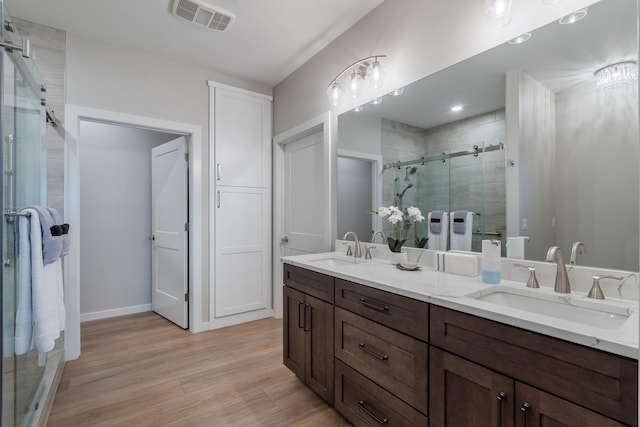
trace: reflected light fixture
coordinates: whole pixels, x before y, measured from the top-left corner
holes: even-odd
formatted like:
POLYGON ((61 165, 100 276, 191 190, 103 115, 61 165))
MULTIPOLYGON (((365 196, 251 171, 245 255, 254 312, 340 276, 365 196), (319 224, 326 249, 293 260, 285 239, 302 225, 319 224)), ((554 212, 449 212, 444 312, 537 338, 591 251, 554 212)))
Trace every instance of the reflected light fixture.
POLYGON ((637 63, 634 61, 626 61, 608 65, 594 72, 594 75, 596 79, 596 89, 611 89, 620 87, 633 82, 637 81, 637 63))
POLYGON ((453 112, 458 112, 463 110, 463 106, 461 105, 455 105, 451 107, 450 111, 453 112))
POLYGON ((508 41, 509 44, 519 44, 523 43, 527 41, 531 38, 532 34, 528 32, 508 41))
POLYGON ((484 13, 486 21, 490 27, 498 29, 505 27, 512 21, 510 14, 512 0, 485 0, 484 7, 484 13))
POLYGON ((394 96, 398 96, 402 95, 404 91, 404 87, 399 87, 401 88, 396 89, 391 92, 390 91, 390 95, 394 96))
POLYGON ((576 11, 559 19, 559 23, 563 25, 572 24, 581 20, 585 18, 588 12, 588 8, 584 8, 576 11))
POLYGON ((371 87, 375 89, 382 87, 384 80, 385 71, 380 60, 387 55, 375 55, 357 61, 347 67, 336 76, 329 84, 327 90, 327 95, 331 106, 337 106, 340 104, 343 92, 342 85, 345 85, 345 92, 352 98, 356 99, 361 95, 364 81, 371 87), (344 76, 348 74, 345 82, 342 81, 344 76))
POLYGON ((376 98, 369 102, 372 105, 377 105, 381 103, 382 103, 382 99, 383 98, 379 97, 377 98, 376 98))
POLYGON ((355 112, 359 112, 363 111, 364 107, 361 105, 357 106, 352 110, 355 112))

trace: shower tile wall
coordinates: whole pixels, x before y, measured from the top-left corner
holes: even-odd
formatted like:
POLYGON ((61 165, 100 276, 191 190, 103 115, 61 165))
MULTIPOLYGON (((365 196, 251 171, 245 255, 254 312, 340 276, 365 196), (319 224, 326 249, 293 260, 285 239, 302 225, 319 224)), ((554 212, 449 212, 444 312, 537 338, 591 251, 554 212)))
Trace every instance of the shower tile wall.
MULTIPOLYGON (((469 155, 450 159, 445 162, 429 162, 427 167, 419 166, 415 178, 409 176, 412 182, 416 182, 415 191, 408 190, 403 201, 403 207, 411 206, 416 199, 429 200, 429 210, 470 210, 483 214, 474 218, 474 230, 482 227, 483 220, 485 232, 499 232, 504 243, 506 228, 505 203, 505 163, 503 150, 498 150, 476 157, 469 155), (484 180, 478 180, 478 174, 483 174, 484 180), (421 182, 429 185, 420 185, 421 182)), ((382 154, 384 163, 415 159, 426 153, 432 156, 438 153, 473 149, 473 145, 486 146, 504 143, 506 134, 505 114, 503 109, 425 130, 386 119, 382 119, 382 154)), ((383 178, 383 199, 386 204, 395 203, 395 193, 404 189, 406 172, 402 169, 391 173, 386 173, 383 178)), ((480 250, 482 235, 474 235, 473 250, 480 250)))
POLYGON ((21 35, 30 39, 32 47, 32 57, 47 87, 46 97, 47 103, 61 123, 58 128, 47 127, 47 189, 48 205, 53 207, 64 216, 64 124, 65 90, 66 32, 27 21, 14 18, 13 22, 16 28, 21 35))

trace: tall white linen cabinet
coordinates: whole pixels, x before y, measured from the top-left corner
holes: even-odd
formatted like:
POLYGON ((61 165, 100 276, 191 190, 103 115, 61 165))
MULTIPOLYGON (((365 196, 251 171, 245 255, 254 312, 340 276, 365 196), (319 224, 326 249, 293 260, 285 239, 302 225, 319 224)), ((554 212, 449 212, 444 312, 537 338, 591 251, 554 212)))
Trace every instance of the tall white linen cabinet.
POLYGON ((212 329, 273 316, 271 268, 271 123, 272 97, 209 81, 210 123, 209 127, 210 185, 210 252, 209 275, 212 282, 210 300, 210 324, 212 329))

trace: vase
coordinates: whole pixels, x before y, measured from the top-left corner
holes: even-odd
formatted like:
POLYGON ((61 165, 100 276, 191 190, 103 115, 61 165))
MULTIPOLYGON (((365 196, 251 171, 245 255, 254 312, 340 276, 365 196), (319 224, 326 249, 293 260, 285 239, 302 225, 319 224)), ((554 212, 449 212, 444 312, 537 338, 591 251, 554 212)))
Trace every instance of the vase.
POLYGON ((389 258, 390 262, 394 265, 396 265, 407 261, 407 253, 405 252, 391 252, 389 258))

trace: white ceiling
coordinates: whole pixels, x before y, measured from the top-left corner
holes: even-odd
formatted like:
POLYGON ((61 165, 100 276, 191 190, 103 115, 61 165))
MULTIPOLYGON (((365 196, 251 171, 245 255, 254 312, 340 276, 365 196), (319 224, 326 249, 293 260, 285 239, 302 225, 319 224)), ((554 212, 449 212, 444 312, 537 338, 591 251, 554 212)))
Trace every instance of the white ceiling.
POLYGON ((382 2, 384 0, 201 0, 215 8, 221 8, 234 14, 235 19, 225 32, 213 31, 178 19, 169 13, 174 0, 4 0, 5 6, 11 16, 66 31, 70 33, 112 43, 211 70, 248 81, 273 87, 382 2))

